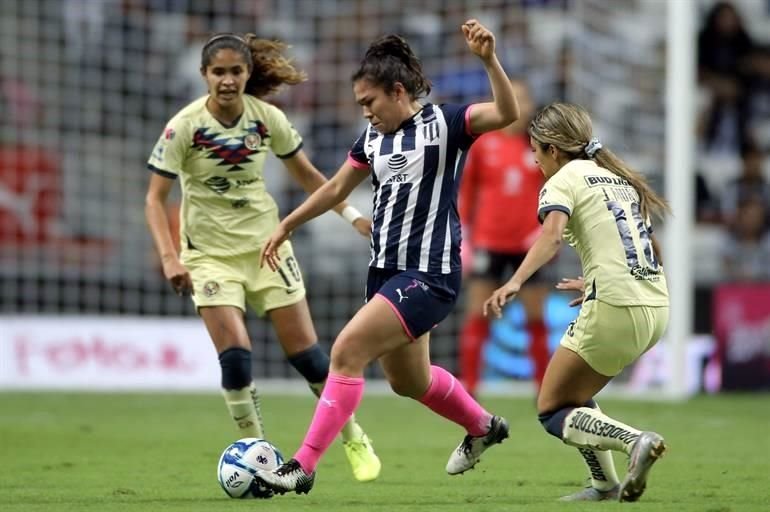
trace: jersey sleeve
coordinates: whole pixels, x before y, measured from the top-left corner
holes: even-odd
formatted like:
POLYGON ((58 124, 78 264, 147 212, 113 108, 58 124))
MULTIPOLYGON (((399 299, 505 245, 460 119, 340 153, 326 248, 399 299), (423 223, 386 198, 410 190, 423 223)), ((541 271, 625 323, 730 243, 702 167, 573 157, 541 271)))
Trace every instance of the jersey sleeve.
POLYGON ((183 119, 172 119, 166 126, 155 145, 147 164, 148 168, 152 171, 167 178, 174 179, 182 172, 184 162, 189 144, 184 141, 190 141, 190 136, 187 124, 183 119))
POLYGON ((369 159, 365 152, 365 146, 367 134, 369 128, 367 127, 354 143, 348 154, 348 162, 355 168, 361 170, 369 170, 370 166, 369 159))
POLYGON ((556 174, 549 179, 541 189, 539 194, 538 209, 538 219, 542 223, 549 212, 554 211, 561 211, 571 217, 575 202, 575 187, 570 181, 567 173, 562 172, 556 174))
POLYGON ((303 145, 303 141, 300 135, 282 111, 276 107, 271 107, 271 121, 268 128, 269 133, 260 133, 261 136, 269 135, 269 142, 271 149, 276 156, 281 159, 290 158, 300 151, 303 145))
POLYGON ((473 107, 472 104, 459 105, 453 104, 442 104, 441 109, 444 114, 448 126, 449 144, 456 143, 462 150, 467 150, 476 139, 476 136, 471 133, 470 126, 470 112, 473 107))

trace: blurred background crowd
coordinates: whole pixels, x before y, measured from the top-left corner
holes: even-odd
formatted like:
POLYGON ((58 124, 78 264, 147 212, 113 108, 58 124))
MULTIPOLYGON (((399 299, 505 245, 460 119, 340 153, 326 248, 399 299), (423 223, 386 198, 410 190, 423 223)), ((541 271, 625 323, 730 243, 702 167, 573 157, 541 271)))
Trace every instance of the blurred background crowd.
MULTIPOLYGON (((380 35, 396 31, 409 39, 433 82, 432 102, 473 102, 490 96, 483 68, 467 50, 458 27, 468 17, 477 17, 497 35, 498 54, 509 74, 528 83, 537 106, 560 98, 581 103, 592 113, 601 141, 642 171, 661 190, 664 182, 666 41, 667 1, 655 0, 327 0, 3 0, 0 29, 0 312, 7 314, 107 314, 161 316, 195 316, 191 302, 176 297, 160 273, 142 213, 148 173, 144 164, 166 121, 187 102, 207 92, 199 73, 201 45, 216 31, 250 32, 288 42, 298 66, 308 72, 309 81, 273 96, 305 138, 305 149, 325 174, 333 174, 364 125, 348 80, 369 43, 380 35)), ((697 173, 692 186, 697 224, 689 242, 694 246, 696 333, 713 332, 712 296, 722 283, 770 281, 770 0, 698 1, 697 66, 697 173)), ((329 342, 362 299, 369 248, 333 214, 314 221, 295 236, 295 250, 305 272, 310 303, 322 341, 329 342)), ((266 180, 284 215, 305 197, 273 161, 266 180)), ((255 344, 256 371, 268 377, 288 374, 275 342, 255 344)), ((459 314, 437 330, 436 358, 451 367, 455 356, 459 314)), ((554 263, 553 276, 574 275, 580 267, 568 253, 554 263)), ((370 211, 370 191, 362 187, 351 200, 365 212, 370 211)), ((555 327, 572 319, 559 302, 549 314, 555 327)), ((250 331, 256 341, 271 337, 266 324, 250 320, 250 331)))

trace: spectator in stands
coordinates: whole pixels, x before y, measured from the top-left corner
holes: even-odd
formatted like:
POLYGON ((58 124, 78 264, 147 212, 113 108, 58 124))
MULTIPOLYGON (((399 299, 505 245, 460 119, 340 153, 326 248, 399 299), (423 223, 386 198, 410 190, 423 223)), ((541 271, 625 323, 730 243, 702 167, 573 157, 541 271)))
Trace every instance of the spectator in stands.
POLYGON ((28 83, 19 78, 7 75, 0 74, 0 112, 3 116, 4 123, 19 131, 33 130, 41 124, 44 114, 44 103, 35 93, 28 83))
MULTIPOLYGON (((148 161, 152 174, 146 198, 146 217, 168 281, 179 294, 190 292, 218 353, 225 401, 241 437, 264 437, 258 394, 252 378, 251 342, 243 319, 247 304, 260 316, 267 315, 289 360, 319 396, 329 371, 329 359, 319 346, 305 296, 304 283, 290 243, 281 248, 282 263, 275 273, 259 266, 260 250, 265 240, 278 223, 278 208, 265 188, 263 169, 269 150, 281 159, 292 178, 310 193, 327 182, 304 154, 301 138, 280 109, 260 99, 285 84, 297 84, 306 78, 283 55, 284 43, 228 33, 215 35, 203 45, 200 66, 209 94, 192 102, 168 122, 148 161), (180 175, 182 191, 181 226, 181 257, 173 243, 165 207, 173 182, 180 175)), ((357 480, 368 481, 377 478, 381 467, 368 438, 350 415, 346 418, 342 432, 345 450, 357 480)), ((371 222, 342 201, 333 208, 348 220, 361 235, 369 237, 371 222)))
MULTIPOLYGON (((720 204, 723 221, 728 229, 732 230, 737 229, 742 220, 738 211, 738 206, 754 198, 765 205, 770 204, 770 185, 764 175, 762 168, 765 154, 754 144, 748 143, 743 146, 741 153, 742 161, 742 172, 738 177, 728 182, 720 199, 720 204)), ((765 220, 770 222, 770 216, 765 220)))
MULTIPOLYGON (((476 393, 480 377, 482 349, 489 335, 489 320, 482 313, 483 303, 503 281, 504 276, 518 267, 540 231, 536 210, 539 191, 543 182, 542 174, 534 161, 526 130, 534 108, 529 89, 523 81, 513 80, 512 84, 520 106, 521 116, 516 122, 501 130, 487 133, 479 137, 469 151, 459 196, 459 209, 464 235, 463 243, 469 246, 464 252, 469 258, 470 276, 466 288, 465 319, 460 338, 460 372, 463 383, 471 395, 476 393)), ((549 358, 546 326, 544 322, 544 303, 550 288, 539 272, 519 296, 525 311, 530 342, 529 353, 533 366, 533 377, 539 389, 549 358)))
POLYGON ((565 501, 637 500, 644 492, 649 468, 666 450, 663 438, 655 432, 642 432, 602 413, 592 398, 613 378, 655 344, 666 329, 669 312, 669 302, 665 275, 658 259, 657 243, 652 235, 651 215, 668 213, 669 207, 646 182, 642 175, 634 171, 593 137, 591 119, 585 110, 575 105, 555 102, 537 113, 529 127, 532 149, 546 180, 539 196, 539 216, 543 223, 542 232, 512 277, 484 303, 484 311, 500 317, 502 306, 515 298, 528 278, 556 255, 564 238, 575 248, 581 259, 585 279, 563 282, 561 288, 567 290, 571 282, 584 294, 580 314, 564 335, 548 366, 537 402, 539 418, 547 432, 579 449, 591 473, 591 487, 564 497, 565 501), (628 471, 623 483, 619 483, 609 449, 630 455, 628 471))
POLYGON ((706 179, 701 172, 696 172, 695 177, 695 219, 697 223, 718 223, 721 218, 719 206, 717 199, 711 192, 706 179))
POLYGON ((723 149, 737 153, 748 138, 748 128, 752 95, 751 79, 752 73, 752 59, 756 53, 755 44, 745 27, 735 7, 730 2, 717 2, 708 13, 703 27, 698 36, 698 69, 699 81, 706 89, 710 96, 710 105, 706 111, 705 140, 706 146, 710 149, 723 149))
POLYGON ((758 196, 744 198, 739 204, 736 213, 736 221, 731 230, 727 233, 728 241, 723 247, 722 258, 725 279, 732 282, 739 281, 770 281, 770 235, 766 226, 766 220, 768 216, 767 202, 763 202, 758 196))
POLYGON ((512 87, 497 58, 494 34, 474 19, 461 25, 467 47, 484 63, 495 101, 470 105, 420 103, 417 99, 430 93, 431 86, 409 44, 401 36, 388 35, 372 43, 352 79, 355 98, 369 124, 353 146, 346 161, 331 180, 282 221, 264 248, 263 259, 271 268, 279 268, 278 252, 295 228, 333 207, 371 174, 375 193, 371 259, 366 293, 367 302, 345 326, 333 345, 330 375, 303 443, 292 459, 270 472, 257 473, 274 491, 306 493, 312 489, 318 463, 346 419, 360 404, 364 388, 364 371, 371 361, 378 360, 395 393, 418 400, 436 413, 462 426, 468 432, 462 443, 451 453, 446 469, 449 474, 459 474, 475 466, 484 450, 508 437, 507 421, 484 410, 447 370, 430 364, 429 345, 430 330, 452 311, 461 282, 460 224, 455 207, 465 154, 478 134, 502 128, 519 118, 519 110, 512 87))

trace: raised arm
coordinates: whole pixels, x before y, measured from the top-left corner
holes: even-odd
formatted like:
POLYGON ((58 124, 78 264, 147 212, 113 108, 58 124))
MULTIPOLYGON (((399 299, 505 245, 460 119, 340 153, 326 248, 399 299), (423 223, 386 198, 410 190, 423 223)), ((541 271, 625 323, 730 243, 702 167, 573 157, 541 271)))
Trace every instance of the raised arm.
POLYGON ((520 109, 512 86, 495 53, 495 39, 494 34, 475 19, 470 19, 461 26, 469 49, 480 58, 487 72, 493 95, 493 102, 478 103, 472 106, 470 113, 470 129, 473 134, 479 134, 503 128, 516 121, 520 116, 520 109))
POLYGON ((266 244, 261 257, 261 265, 267 262, 271 269, 277 268, 278 248, 290 235, 293 230, 310 220, 324 213, 340 203, 364 180, 368 177, 368 173, 353 167, 350 162, 346 161, 334 176, 317 189, 298 207, 282 220, 269 239, 266 244))

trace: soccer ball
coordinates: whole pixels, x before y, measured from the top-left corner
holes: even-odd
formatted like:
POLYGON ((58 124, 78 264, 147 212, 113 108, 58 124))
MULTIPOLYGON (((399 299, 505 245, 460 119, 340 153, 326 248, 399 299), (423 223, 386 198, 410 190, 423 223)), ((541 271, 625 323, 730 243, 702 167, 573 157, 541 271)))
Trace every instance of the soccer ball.
POLYGON ((232 498, 270 498, 273 494, 271 490, 254 477, 257 469, 272 470, 284 462, 281 452, 268 441, 257 438, 243 438, 229 445, 221 455, 217 468, 217 475, 219 483, 226 494, 232 498))

